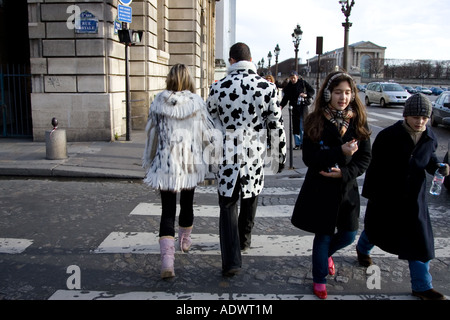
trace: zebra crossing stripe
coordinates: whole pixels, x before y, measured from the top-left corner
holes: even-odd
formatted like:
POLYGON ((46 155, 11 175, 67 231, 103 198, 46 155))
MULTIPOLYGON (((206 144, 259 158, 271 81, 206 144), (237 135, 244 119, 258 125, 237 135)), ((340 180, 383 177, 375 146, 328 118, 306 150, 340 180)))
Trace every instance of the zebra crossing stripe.
MULTIPOLYGON (((106 291, 70 290, 57 290, 48 300, 178 300, 188 300, 192 301, 205 300, 244 300, 251 301, 266 300, 277 301, 300 300, 320 300, 315 295, 309 294, 270 294, 238 293, 217 293, 195 292, 178 292, 174 293, 166 292, 146 292, 142 291, 119 293, 116 294, 106 291)), ((386 294, 372 295, 365 294, 363 295, 328 295, 327 300, 420 300, 410 295, 384 295, 386 294)))
MULTIPOLYGON (((313 235, 302 236, 274 235, 252 235, 252 243, 251 248, 241 253, 245 256, 311 256, 312 245, 314 237, 313 235)), ((140 254, 160 254, 159 241, 158 233, 140 232, 111 232, 104 240, 92 253, 119 253, 123 254, 127 253, 140 254)), ((193 243, 188 254, 197 255, 220 255, 220 250, 219 235, 215 234, 197 234, 193 233, 191 236, 193 243)), ((450 258, 450 239, 446 238, 435 238, 435 257, 450 258)), ((353 244, 339 251, 337 255, 341 256, 356 257, 355 247, 357 239, 353 244)), ((371 252, 371 256, 375 258, 398 257, 383 251, 376 246, 371 252)), ((178 249, 177 254, 183 254, 178 249)))
POLYGON ((21 253, 33 243, 33 241, 31 240, 26 239, 10 238, 0 238, 0 253, 15 254, 17 254, 21 253))
MULTIPOLYGON (((259 217, 290 217, 292 214, 293 206, 289 205, 280 205, 276 206, 258 206, 256 215, 259 217)), ((130 214, 131 215, 156 216, 160 216, 162 208, 160 204, 150 203, 140 203, 134 208, 130 214)), ((194 216, 201 217, 219 217, 219 206, 215 205, 194 205, 194 216)))
POLYGON ((367 112, 368 115, 370 116, 374 116, 388 119, 393 120, 400 120, 404 118, 400 116, 397 116, 395 117, 383 114, 371 112, 367 112))

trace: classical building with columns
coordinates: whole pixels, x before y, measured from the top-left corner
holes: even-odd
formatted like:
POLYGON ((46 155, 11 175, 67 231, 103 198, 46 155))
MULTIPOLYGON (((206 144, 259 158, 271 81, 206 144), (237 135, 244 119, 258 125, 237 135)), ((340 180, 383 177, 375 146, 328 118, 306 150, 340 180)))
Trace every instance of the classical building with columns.
MULTIPOLYGON (((348 72, 353 75, 359 76, 363 78, 369 77, 375 73, 379 73, 382 68, 378 68, 384 65, 386 47, 379 46, 369 41, 362 41, 349 45, 348 56, 348 64, 349 68, 348 72)), ((340 48, 325 53, 320 57, 321 61, 321 71, 327 73, 332 71, 336 66, 342 68, 344 56, 344 48, 340 48)), ((318 55, 308 60, 308 63, 313 73, 317 73, 318 55)))
MULTIPOLYGON (((128 49, 131 116, 132 128, 136 130, 145 128, 150 105, 155 95, 164 89, 166 76, 171 66, 177 63, 185 63, 196 80, 197 93, 206 98, 209 86, 214 80, 215 52, 215 21, 217 0, 35 0, 19 1, 25 5, 18 7, 19 0, 0 0, 0 13, 5 23, 27 23, 26 29, 21 36, 28 40, 21 50, 29 50, 29 56, 24 58, 27 80, 27 92, 30 109, 23 112, 30 120, 22 124, 31 126, 31 135, 34 141, 44 141, 45 131, 51 129, 51 119, 56 116, 60 127, 66 130, 68 141, 110 141, 126 133, 126 82, 126 51, 128 49), (127 24, 128 29, 143 30, 142 42, 127 47, 119 41, 118 32, 127 16, 119 16, 119 4, 131 6, 131 23, 127 24), (28 16, 27 20, 12 20, 7 22, 8 16, 28 16)), ((17 113, 7 98, 13 95, 11 87, 1 102, 8 106, 6 121, 0 120, 0 127, 6 136, 21 135, 14 132, 16 118, 12 116, 10 121, 9 114, 17 113)), ((11 64, 13 54, 4 47, 0 52, 0 65, 11 64)), ((0 34, 0 39, 7 41, 18 38, 8 35, 4 29, 0 34)))

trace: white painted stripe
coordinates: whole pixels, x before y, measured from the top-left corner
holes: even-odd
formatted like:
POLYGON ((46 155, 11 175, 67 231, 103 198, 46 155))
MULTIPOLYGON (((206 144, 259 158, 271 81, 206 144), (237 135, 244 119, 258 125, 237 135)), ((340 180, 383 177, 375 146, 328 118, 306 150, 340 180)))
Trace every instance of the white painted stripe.
POLYGON ((368 112, 368 115, 378 117, 384 118, 392 120, 400 120, 404 118, 400 117, 393 117, 388 115, 372 112, 368 112))
POLYGON ((26 239, 10 238, 0 238, 0 253, 16 254, 21 253, 28 247, 34 242, 31 240, 26 239))
POLYGON ((380 121, 378 119, 374 119, 374 118, 367 117, 367 121, 369 122, 373 122, 380 121))
MULTIPOLYGON (((106 291, 70 290, 57 290, 48 300, 140 300, 273 300, 321 300, 314 295, 310 294, 264 294, 242 293, 224 293, 220 294, 201 292, 178 292, 174 293, 164 292, 149 292, 139 291, 116 294, 106 291)), ((380 294, 376 295, 328 295, 327 300, 420 300, 412 295, 393 295, 380 294)), ((217 314, 220 310, 211 310, 209 311, 217 314)))
MULTIPOLYGON (((241 254, 251 256, 311 256, 312 245, 314 236, 260 235, 252 235, 252 247, 241 254)), ((97 253, 124 253, 147 254, 160 254, 158 233, 136 232, 113 232, 92 252, 97 253)), ((194 234, 191 235, 193 243, 189 253, 195 255, 220 255, 220 250, 219 235, 215 234, 194 234)), ((450 239, 446 238, 435 238, 435 257, 450 258, 450 239)), ((337 252, 337 256, 347 256, 356 257, 355 248, 358 236, 354 243, 337 252)), ((398 257, 383 251, 376 246, 371 253, 371 257, 398 257)), ((181 253, 177 248, 176 253, 181 253)))
MULTIPOLYGON (((300 188, 293 188, 273 187, 267 187, 262 189, 261 195, 296 195, 300 192, 300 188)), ((200 186, 195 189, 196 194, 197 193, 202 194, 213 194, 217 195, 217 186, 213 186, 205 187, 200 186)))
POLYGON ((403 119, 403 112, 399 112, 391 111, 387 113, 397 116, 399 119, 403 119))
MULTIPOLYGON (((293 206, 289 205, 265 206, 258 205, 257 210, 256 217, 290 217, 292 214, 293 206)), ((161 214, 162 208, 160 204, 150 203, 140 203, 133 209, 130 215, 158 216, 162 215, 161 214)), ((218 205, 194 205, 194 216, 201 217, 219 217, 220 210, 218 205)))

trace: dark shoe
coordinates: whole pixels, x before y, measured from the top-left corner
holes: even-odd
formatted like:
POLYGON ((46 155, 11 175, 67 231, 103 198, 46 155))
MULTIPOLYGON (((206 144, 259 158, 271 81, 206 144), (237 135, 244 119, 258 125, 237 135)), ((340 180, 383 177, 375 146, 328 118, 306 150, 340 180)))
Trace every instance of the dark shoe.
POLYGON ((442 294, 433 289, 429 289, 429 290, 419 292, 414 290, 412 291, 412 295, 418 297, 423 300, 446 300, 446 297, 442 294))
POLYGON ((360 265, 364 267, 368 267, 373 264, 373 262, 370 256, 371 255, 367 255, 360 252, 358 251, 360 250, 356 249, 358 261, 360 265))
POLYGON ((239 273, 240 269, 238 268, 234 268, 227 270, 223 270, 222 273, 223 276, 228 277, 232 277, 239 273))
POLYGON ((292 149, 295 150, 299 150, 300 148, 300 146, 296 146, 292 149))

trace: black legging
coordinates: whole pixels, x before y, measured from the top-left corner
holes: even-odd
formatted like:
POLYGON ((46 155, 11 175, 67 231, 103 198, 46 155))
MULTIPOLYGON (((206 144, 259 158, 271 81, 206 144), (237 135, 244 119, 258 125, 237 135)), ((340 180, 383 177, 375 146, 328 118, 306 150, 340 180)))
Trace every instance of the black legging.
MULTIPOLYGON (((175 236, 175 228, 176 206, 176 202, 177 192, 168 191, 160 190, 161 198, 162 209, 162 213, 160 223, 159 237, 168 236, 175 236)), ((194 218, 193 207, 193 201, 195 188, 191 189, 187 189, 180 192, 180 206, 181 208, 179 218, 179 226, 184 227, 192 227, 194 218)))

